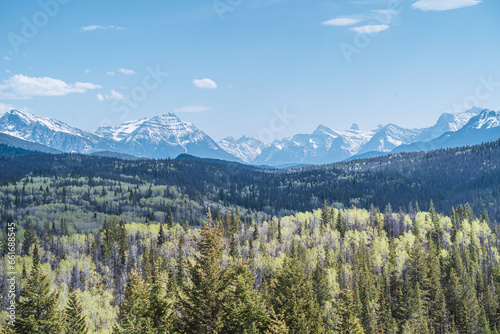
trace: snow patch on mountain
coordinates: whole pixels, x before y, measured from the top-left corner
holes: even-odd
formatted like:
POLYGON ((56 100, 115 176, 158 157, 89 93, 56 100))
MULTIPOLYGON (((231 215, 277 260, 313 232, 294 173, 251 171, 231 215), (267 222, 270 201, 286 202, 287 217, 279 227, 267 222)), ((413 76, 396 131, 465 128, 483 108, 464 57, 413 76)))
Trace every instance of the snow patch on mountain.
POLYGON ((89 153, 100 150, 107 150, 114 149, 113 144, 94 134, 72 127, 67 124, 49 117, 40 116, 14 109, 5 113, 0 119, 0 132, 25 140, 41 144, 61 151, 68 152, 89 153))
POLYGON ((218 142, 219 145, 223 150, 247 163, 253 162, 256 157, 262 153, 262 150, 270 145, 266 144, 255 138, 246 136, 244 136, 236 140, 234 137, 227 137, 223 139, 218 142))
POLYGON ((99 127, 95 133, 103 137, 111 139, 116 141, 120 141, 124 139, 133 132, 141 125, 149 119, 143 117, 142 119, 131 121, 126 122, 118 126, 114 127, 109 126, 105 127, 99 127))

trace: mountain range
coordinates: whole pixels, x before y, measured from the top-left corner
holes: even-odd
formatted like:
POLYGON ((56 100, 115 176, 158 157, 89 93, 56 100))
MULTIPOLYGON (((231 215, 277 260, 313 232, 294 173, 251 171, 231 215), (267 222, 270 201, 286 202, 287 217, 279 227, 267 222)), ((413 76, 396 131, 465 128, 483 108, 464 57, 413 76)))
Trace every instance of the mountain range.
POLYGON ((181 120, 173 113, 127 122, 115 127, 100 127, 94 133, 82 130, 52 118, 37 115, 14 109, 7 112, 0 118, 0 142, 7 145, 49 153, 68 152, 115 156, 155 158, 174 158, 181 154, 189 154, 197 157, 227 160, 257 165, 284 166, 322 164, 358 158, 370 157, 392 153, 420 151, 477 144, 500 139, 500 112, 487 109, 473 108, 461 113, 443 113, 434 125, 426 128, 408 129, 390 123, 364 132, 354 123, 351 129, 339 131, 320 124, 311 134, 297 134, 289 138, 276 140, 271 143, 264 143, 255 138, 244 136, 238 139, 229 136, 217 142, 193 124, 181 120))

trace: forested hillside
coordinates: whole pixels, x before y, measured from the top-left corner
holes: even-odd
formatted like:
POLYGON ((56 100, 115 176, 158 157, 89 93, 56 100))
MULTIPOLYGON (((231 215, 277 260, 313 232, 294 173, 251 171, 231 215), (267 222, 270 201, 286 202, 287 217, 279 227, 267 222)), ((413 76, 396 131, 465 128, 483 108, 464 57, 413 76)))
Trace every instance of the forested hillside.
MULTIPOLYGON (((486 214, 476 220, 469 207, 461 207, 450 216, 437 215, 431 203, 430 211, 393 212, 389 205, 382 214, 378 209, 337 209, 326 205, 320 210, 260 221, 219 210, 209 214, 201 228, 188 228, 168 219, 167 224, 141 224, 107 220, 97 233, 69 234, 63 224, 47 224, 38 233, 29 221, 19 235, 21 241, 16 262, 20 273, 16 333, 150 333, 498 333, 499 311, 497 292, 500 287, 500 276, 497 229, 486 214)), ((1 292, 3 307, 7 302, 6 267, 2 266, 1 292)), ((1 253, 6 253, 4 241, 1 253)))
MULTIPOLYGON (((500 306, 497 295, 500 284, 498 229, 500 141, 473 147, 407 154, 290 170, 267 169, 185 156, 172 160, 123 160, 115 158, 69 154, 51 155, 3 147, 0 168, 1 257, 8 261, 8 233, 15 224, 18 241, 14 263, 20 275, 15 283, 17 300, 17 333, 429 333, 498 333, 500 306)), ((0 285, 3 311, 9 304, 8 266, 2 266, 0 285)), ((5 326, 5 310, 0 319, 5 326)), ((2 327, 8 334, 12 327, 2 327)))
POLYGON ((214 209, 219 204, 233 210, 237 207, 256 218, 264 214, 281 216, 320 208, 324 200, 338 208, 354 206, 367 209, 372 204, 383 208, 389 203, 396 209, 410 210, 409 204, 418 202, 424 210, 432 199, 438 213, 450 214, 451 208, 469 203, 475 215, 479 216, 486 208, 491 218, 498 221, 500 214, 500 141, 477 146, 420 153, 412 153, 289 170, 263 169, 234 163, 186 157, 175 160, 122 160, 114 158, 67 154, 63 155, 12 153, 0 158, 0 206, 3 219, 10 215, 24 223, 27 215, 44 217, 37 222, 66 219, 71 230, 96 228, 104 223, 104 216, 113 216, 126 222, 151 220, 165 222, 165 215, 172 213, 176 221, 187 221, 192 225, 200 225, 207 205, 214 209))

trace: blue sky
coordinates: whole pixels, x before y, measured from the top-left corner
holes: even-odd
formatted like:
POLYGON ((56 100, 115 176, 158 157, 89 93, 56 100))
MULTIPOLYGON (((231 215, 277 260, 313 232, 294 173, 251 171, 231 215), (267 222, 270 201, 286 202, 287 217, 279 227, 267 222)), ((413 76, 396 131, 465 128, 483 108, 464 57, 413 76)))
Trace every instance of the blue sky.
POLYGON ((193 122, 216 140, 226 136, 259 135, 265 129, 272 129, 272 137, 279 138, 302 132, 312 132, 320 123, 335 129, 346 129, 355 121, 363 130, 390 122, 407 127, 430 126, 442 112, 459 111, 473 104, 500 110, 500 1, 496 0, 238 0, 193 1, 179 0, 112 1, 76 0, 44 0, 38 1, 1 1, 0 6, 0 112, 15 107, 59 119, 71 125, 92 131, 99 126, 175 111, 181 119, 193 122), (276 126, 277 113, 294 115, 276 126))

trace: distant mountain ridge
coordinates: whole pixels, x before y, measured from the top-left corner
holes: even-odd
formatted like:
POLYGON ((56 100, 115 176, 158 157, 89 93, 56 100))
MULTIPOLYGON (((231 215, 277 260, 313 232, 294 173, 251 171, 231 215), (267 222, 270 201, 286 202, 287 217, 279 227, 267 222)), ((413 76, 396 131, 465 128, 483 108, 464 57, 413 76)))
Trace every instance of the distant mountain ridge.
POLYGON ((227 137, 217 142, 193 124, 183 121, 172 113, 126 122, 118 126, 100 127, 93 133, 76 128, 52 118, 37 115, 14 109, 4 114, 0 119, 0 143, 48 153, 65 152, 112 155, 127 157, 157 158, 174 158, 182 154, 186 154, 202 158, 232 161, 256 165, 285 166, 323 164, 392 153, 422 151, 434 149, 478 144, 484 142, 500 139, 500 112, 487 109, 473 108, 465 112, 452 114, 446 113, 442 114, 434 125, 425 128, 409 129, 392 124, 388 124, 369 131, 360 130, 358 125, 354 123, 350 129, 341 131, 335 130, 321 124, 310 134, 297 134, 291 137, 277 140, 271 143, 264 143, 258 139, 246 136, 239 138, 227 137))

